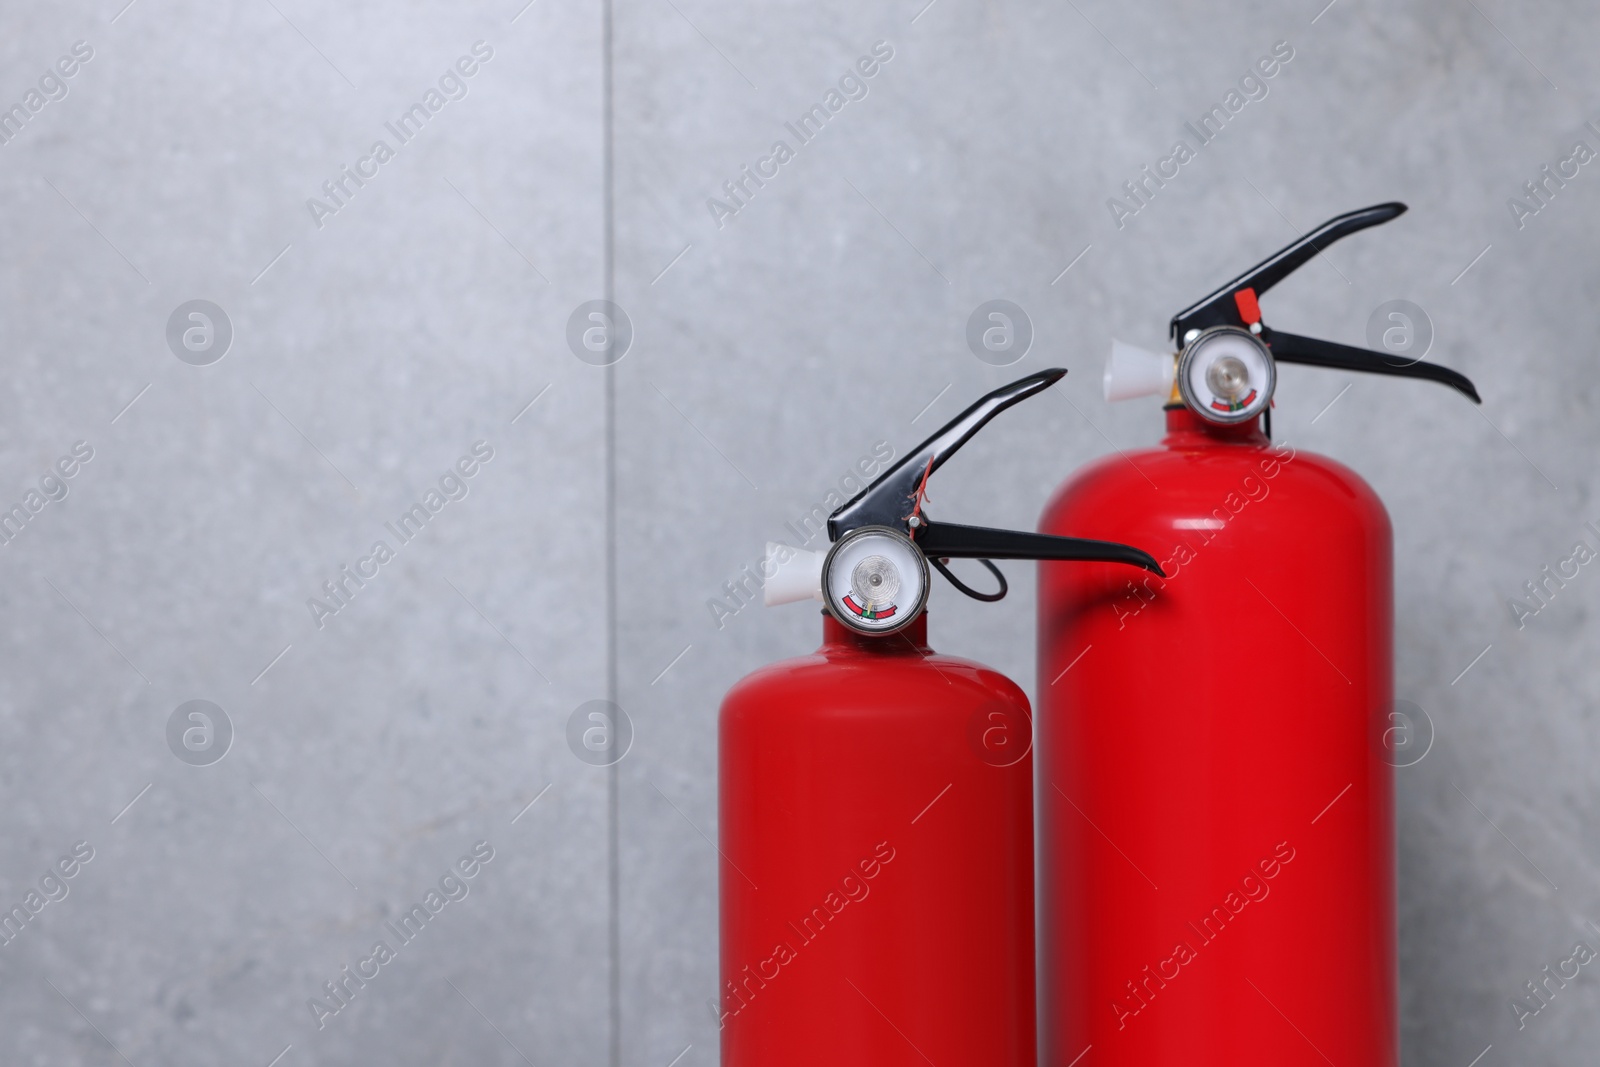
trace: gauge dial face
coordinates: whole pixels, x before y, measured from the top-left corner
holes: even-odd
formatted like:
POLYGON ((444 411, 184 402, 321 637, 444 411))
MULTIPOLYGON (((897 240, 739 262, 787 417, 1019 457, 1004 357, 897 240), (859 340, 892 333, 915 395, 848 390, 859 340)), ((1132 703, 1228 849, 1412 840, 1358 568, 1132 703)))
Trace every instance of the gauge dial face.
POLYGON ((1185 403, 1204 419, 1221 424, 1235 424, 1258 417, 1270 402, 1275 385, 1275 364, 1265 345, 1251 333, 1231 327, 1215 327, 1204 332, 1185 347, 1179 361, 1178 384, 1185 403))
POLYGON ((828 610, 844 625, 863 634, 893 634, 914 620, 925 606, 930 579, 925 557, 906 535, 885 526, 871 526, 852 531, 834 545, 824 563, 823 584, 828 610))

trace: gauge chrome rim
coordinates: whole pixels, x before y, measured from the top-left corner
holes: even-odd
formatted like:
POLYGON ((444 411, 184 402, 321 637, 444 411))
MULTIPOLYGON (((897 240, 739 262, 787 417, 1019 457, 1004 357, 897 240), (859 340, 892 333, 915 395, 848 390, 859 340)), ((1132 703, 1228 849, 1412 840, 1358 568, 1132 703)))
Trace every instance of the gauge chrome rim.
POLYGON ((1222 425, 1240 424, 1260 416, 1272 400, 1276 377, 1275 361, 1266 345, 1255 335, 1234 327, 1222 326, 1204 330, 1182 349, 1177 368, 1177 384, 1185 404, 1203 419, 1222 425))
POLYGON ((822 575, 824 602, 830 614, 849 629, 862 634, 879 635, 896 633, 914 621, 926 606, 930 583, 929 567, 921 551, 907 535, 890 527, 873 525, 853 530, 833 545, 824 561, 822 575))

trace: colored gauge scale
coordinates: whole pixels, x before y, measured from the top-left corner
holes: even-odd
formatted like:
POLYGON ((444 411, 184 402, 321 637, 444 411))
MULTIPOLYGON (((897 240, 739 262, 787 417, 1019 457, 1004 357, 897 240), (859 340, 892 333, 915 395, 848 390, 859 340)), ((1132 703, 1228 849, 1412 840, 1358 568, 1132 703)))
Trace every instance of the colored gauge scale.
POLYGON ((886 526, 866 526, 851 532, 834 544, 823 565, 823 584, 826 603, 831 614, 849 629, 866 634, 886 634, 898 631, 914 620, 925 607, 929 589, 929 574, 925 556, 907 536, 886 526))
POLYGON ((1179 360, 1177 378, 1180 392, 1186 404, 1203 418, 1218 424, 1236 424, 1258 417, 1271 400, 1275 385, 1275 363, 1265 345, 1249 332, 1232 327, 1214 327, 1203 332, 1185 346, 1179 360))

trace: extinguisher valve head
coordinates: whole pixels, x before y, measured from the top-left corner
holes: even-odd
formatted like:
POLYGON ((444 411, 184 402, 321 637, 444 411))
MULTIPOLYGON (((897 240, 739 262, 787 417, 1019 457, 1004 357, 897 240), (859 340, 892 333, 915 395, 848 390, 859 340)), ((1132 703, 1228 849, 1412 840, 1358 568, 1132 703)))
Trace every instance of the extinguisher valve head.
POLYGON ((850 630, 869 635, 893 634, 911 624, 927 606, 932 562, 963 593, 986 602, 1003 598, 1007 585, 992 559, 1105 561, 1131 565, 1162 573, 1154 558, 1141 550, 1114 543, 931 521, 924 507, 928 478, 996 414, 1058 382, 1067 371, 1056 368, 1035 373, 991 391, 902 458, 829 516, 826 528, 832 545, 825 554, 769 542, 762 564, 765 603, 769 606, 811 599, 822 601, 827 612, 850 630), (956 578, 947 566, 948 559, 979 559, 999 581, 998 593, 977 593, 956 578))
MULTIPOLYGON (((1182 350, 1178 375, 1181 398, 1197 415, 1216 423, 1239 423, 1262 413, 1270 400, 1272 380, 1261 380, 1257 358, 1243 354, 1246 348, 1236 339, 1207 341, 1221 327, 1260 341, 1255 350, 1264 356, 1270 377, 1274 363, 1291 363, 1432 381, 1452 387, 1476 403, 1482 402, 1472 382, 1461 373, 1444 366, 1359 347, 1297 335, 1265 326, 1259 300, 1267 291, 1343 237, 1394 219, 1406 212, 1405 204, 1390 202, 1346 213, 1327 221, 1172 317, 1169 334, 1182 350), (1235 356, 1249 372, 1245 398, 1253 387, 1262 401, 1256 409, 1245 414, 1242 396, 1229 397, 1229 381, 1237 381, 1237 367, 1230 362, 1215 364, 1227 355, 1235 356), (1199 345, 1227 345, 1203 350, 1210 359, 1199 360, 1199 345), (1184 358, 1189 358, 1188 368, 1197 370, 1198 378, 1185 374, 1184 358)), ((1108 370, 1107 395, 1110 400, 1111 375, 1108 370)))

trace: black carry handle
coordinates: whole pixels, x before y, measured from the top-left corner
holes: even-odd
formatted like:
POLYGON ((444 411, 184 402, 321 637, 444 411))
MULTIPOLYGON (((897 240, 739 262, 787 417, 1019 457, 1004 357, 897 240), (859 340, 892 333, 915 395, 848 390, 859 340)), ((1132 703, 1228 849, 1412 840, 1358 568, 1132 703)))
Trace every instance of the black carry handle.
POLYGON ((1170 336, 1181 349, 1189 332, 1222 325, 1245 329, 1259 324, 1258 332, 1277 361, 1434 381, 1452 387, 1478 404, 1482 400, 1472 382, 1460 373, 1437 364, 1407 360, 1376 351, 1272 330, 1259 321, 1246 319, 1245 308, 1254 307, 1257 298, 1336 241, 1355 232, 1393 220, 1408 210, 1405 204, 1390 201, 1334 217, 1173 317, 1170 324, 1170 336))
POLYGON ((1344 236, 1390 221, 1406 212, 1407 206, 1397 201, 1354 211, 1335 217, 1256 265, 1174 317, 1170 325, 1170 337, 1181 346, 1184 336, 1192 329, 1203 329, 1217 325, 1247 326, 1237 309, 1234 294, 1248 288, 1259 296, 1309 261, 1326 247, 1344 236))

